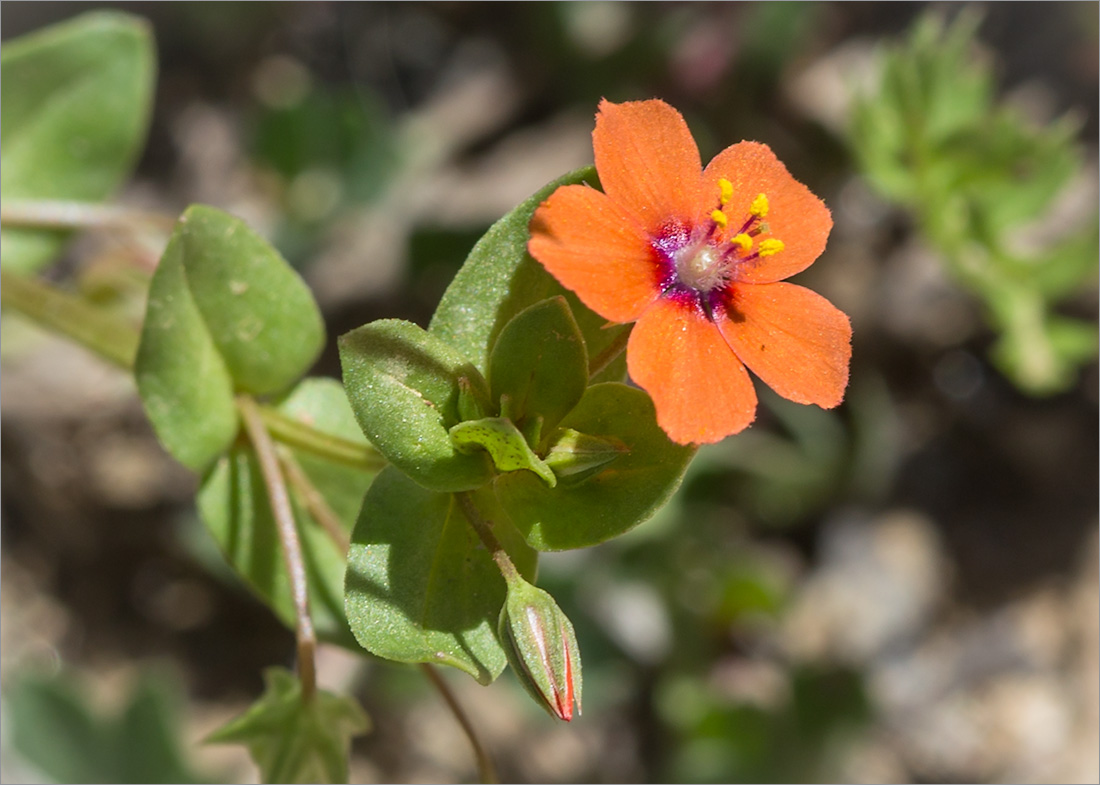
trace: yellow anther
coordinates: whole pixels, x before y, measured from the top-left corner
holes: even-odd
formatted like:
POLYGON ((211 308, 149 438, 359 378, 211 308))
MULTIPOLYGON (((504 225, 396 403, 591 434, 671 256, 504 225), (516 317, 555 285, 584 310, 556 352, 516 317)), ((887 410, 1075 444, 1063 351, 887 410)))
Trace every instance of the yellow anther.
POLYGON ((733 193, 733 186, 731 182, 724 178, 719 178, 718 183, 720 194, 720 204, 724 206, 731 200, 733 193))
POLYGON ((750 214, 759 218, 765 218, 769 210, 769 203, 765 194, 761 193, 753 200, 750 206, 750 214))
POLYGON ((728 220, 726 215, 720 210, 715 209, 710 216, 712 220, 718 227, 723 229, 727 226, 728 220))
POLYGON ((770 238, 761 241, 758 252, 760 257, 764 257, 776 254, 784 250, 785 246, 783 242, 777 239, 770 238))
POLYGON ((731 242, 739 246, 742 253, 747 253, 751 250, 753 242, 751 237, 745 233, 740 233, 731 238, 731 242))

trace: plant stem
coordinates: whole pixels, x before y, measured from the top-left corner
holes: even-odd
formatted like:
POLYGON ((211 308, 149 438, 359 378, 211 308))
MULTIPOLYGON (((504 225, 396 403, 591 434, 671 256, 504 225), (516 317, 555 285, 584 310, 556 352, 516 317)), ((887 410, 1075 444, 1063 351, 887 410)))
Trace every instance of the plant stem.
POLYGON ((326 532, 341 551, 346 554, 350 546, 350 540, 339 518, 299 464, 287 447, 277 447, 277 454, 287 479, 292 487, 296 490, 310 515, 326 532))
POLYGON ((607 368, 625 349, 631 332, 631 326, 623 326, 609 345, 594 358, 589 361, 589 378, 594 377, 607 368))
POLYGON ((472 724, 444 679, 431 664, 422 663, 421 667, 429 679, 439 692, 467 736, 476 757, 480 781, 484 783, 495 783, 499 781, 492 761, 480 741, 472 724))
POLYGON ((386 460, 370 445, 354 442, 313 428, 269 406, 260 406, 259 410, 265 426, 274 439, 291 447, 315 454, 328 460, 368 472, 379 470, 387 465, 386 460))
POLYGON ((492 531, 492 524, 483 518, 467 492, 456 492, 454 496, 467 519, 496 563, 506 581, 510 583, 520 577, 518 571, 503 547, 492 531))
POLYGON ((68 337, 112 363, 126 370, 132 369, 139 342, 139 331, 128 321, 99 309, 77 296, 63 291, 39 279, 15 274, 0 269, 0 304, 11 308, 30 318, 38 324, 68 337))
POLYGON ((142 211, 120 206, 70 201, 40 200, 10 200, 0 207, 0 225, 9 227, 68 229, 117 227, 132 228, 143 224, 170 232, 175 222, 174 217, 165 214, 142 211))
POLYGON ((292 507, 273 442, 265 427, 258 405, 250 396, 240 395, 237 399, 237 405, 246 431, 258 458, 281 545, 295 609, 298 667, 304 701, 311 701, 316 692, 315 658, 316 637, 309 609, 308 585, 305 564, 292 507))

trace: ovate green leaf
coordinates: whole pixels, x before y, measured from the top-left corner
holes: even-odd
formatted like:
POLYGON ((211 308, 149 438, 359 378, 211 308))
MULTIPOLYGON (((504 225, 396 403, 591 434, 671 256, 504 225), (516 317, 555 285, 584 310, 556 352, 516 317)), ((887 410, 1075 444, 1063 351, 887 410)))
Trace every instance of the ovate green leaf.
MULTIPOLYGON (((480 370, 487 372, 491 350, 502 329, 516 314, 534 304, 557 295, 565 296, 584 337, 589 355, 595 358, 616 336, 616 331, 603 329, 607 322, 582 304, 573 293, 567 291, 527 253, 528 225, 538 205, 560 186, 574 184, 599 185, 594 168, 586 167, 551 182, 494 224, 475 246, 442 298, 429 327, 429 331, 446 341, 470 359, 480 370)), ((623 379, 625 374, 625 363, 620 359, 600 380, 623 379)))
POLYGON ((525 420, 541 416, 543 433, 548 433, 580 401, 588 382, 588 359, 583 337, 564 297, 558 296, 530 306, 508 322, 497 339, 491 355, 489 381, 492 401, 499 404, 507 395, 508 407, 501 403, 502 412, 526 432, 525 420))
POLYGON ((372 444, 395 466, 426 488, 442 491, 459 491, 480 487, 491 477, 491 465, 485 453, 467 454, 456 449, 447 431, 459 422, 460 379, 482 391, 473 396, 487 401, 486 383, 478 370, 448 344, 412 323, 395 320, 383 320, 367 324, 340 337, 339 344, 345 387, 360 426, 372 444))
MULTIPOLYGON (((461 669, 483 683, 490 683, 504 668, 507 660, 496 636, 497 620, 505 598, 505 583, 498 568, 464 516, 452 494, 429 492, 393 466, 381 472, 369 491, 353 535, 346 579, 346 610, 350 625, 361 645, 375 655, 399 662, 444 664, 461 669)), ((523 574, 533 578, 537 558, 496 507, 491 493, 481 492, 471 495, 483 515, 492 522, 494 532, 523 574)))
POLYGON ((182 214, 171 241, 180 246, 187 283, 206 326, 238 389, 255 394, 267 394, 284 390, 306 372, 320 353, 325 337, 324 321, 309 289, 278 252, 239 219, 207 205, 193 205, 182 214))
MULTIPOLYGON (((124 13, 96 11, 4 44, 0 60, 0 78, 5 86, 0 97, 0 196, 3 200, 36 199, 99 201, 109 196, 127 176, 143 146, 149 122, 155 72, 154 41, 146 21, 124 13)), ((29 272, 52 260, 66 235, 57 231, 4 228, 0 234, 5 268, 29 272)))

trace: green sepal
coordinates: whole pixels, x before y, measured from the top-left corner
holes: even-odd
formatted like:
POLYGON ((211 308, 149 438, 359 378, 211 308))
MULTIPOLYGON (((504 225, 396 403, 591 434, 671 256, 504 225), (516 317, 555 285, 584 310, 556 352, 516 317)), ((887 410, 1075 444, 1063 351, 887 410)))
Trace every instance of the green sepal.
POLYGON ((492 465, 486 453, 468 454, 457 450, 448 431, 460 421, 461 379, 465 378, 470 386, 466 401, 488 400, 488 386, 479 371, 446 343, 411 322, 381 319, 356 329, 338 339, 345 387, 359 425, 372 444, 395 466, 425 488, 437 491, 459 491, 479 488, 492 477, 492 465))
POLYGON ((531 449, 523 435, 511 420, 504 418, 485 418, 478 420, 459 423, 450 430, 451 438, 458 449, 464 452, 477 452, 483 450, 489 454, 498 472, 502 473, 523 470, 528 470, 538 475, 552 488, 558 481, 553 471, 531 449))
MULTIPOLYGON (((138 16, 112 11, 95 11, 4 43, 0 61, 0 78, 5 86, 0 97, 0 195, 5 203, 23 199, 62 200, 97 202, 109 197, 130 173, 142 149, 148 129, 156 72, 155 46, 150 25, 138 16)), ((69 232, 5 227, 0 232, 3 267, 28 274, 54 259, 69 232)))
POLYGON ((600 437, 588 435, 571 428, 564 428, 557 431, 550 442, 544 461, 558 477, 570 477, 594 470, 607 464, 630 450, 620 439, 609 436, 600 437))
POLYGON ((564 297, 558 296, 537 303, 520 312, 507 323, 496 340, 489 360, 489 379, 491 399, 496 402, 508 395, 510 411, 509 416, 522 430, 528 417, 541 416, 543 429, 552 429, 581 399, 588 384, 588 358, 583 336, 564 297))
POLYGON ((499 476, 494 485, 503 508, 531 546, 542 552, 587 547, 618 536, 651 517, 673 495, 696 449, 672 443, 656 423, 653 403, 646 393, 616 382, 590 386, 578 406, 562 421, 562 427, 595 437, 622 442, 626 450, 597 471, 560 479, 553 489, 527 472, 514 472, 499 476))
MULTIPOLYGON (((505 599, 505 584, 500 571, 470 525, 452 494, 427 491, 393 466, 380 473, 367 495, 351 541, 345 585, 345 606, 350 626, 362 647, 382 658, 405 663, 435 663, 459 668, 485 685, 497 678, 507 661, 496 634, 498 616, 505 599)), ((471 494, 471 498, 484 517, 492 522, 494 533, 522 574, 533 579, 538 555, 529 548, 501 510, 488 490, 471 494)))
POLYGON ((239 743, 246 746, 265 783, 346 783, 348 779, 348 762, 351 738, 368 732, 371 721, 355 699, 319 690, 307 701, 303 699, 301 682, 293 674, 283 668, 273 667, 264 671, 265 693, 243 713, 206 737, 204 743, 239 743))

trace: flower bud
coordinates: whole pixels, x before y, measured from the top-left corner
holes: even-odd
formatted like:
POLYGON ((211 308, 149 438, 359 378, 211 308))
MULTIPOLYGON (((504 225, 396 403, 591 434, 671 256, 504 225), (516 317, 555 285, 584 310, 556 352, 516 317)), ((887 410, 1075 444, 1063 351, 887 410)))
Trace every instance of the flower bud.
POLYGON ((509 661, 518 679, 531 696, 554 716, 565 721, 572 720, 574 699, 580 715, 582 678, 579 651, 573 626, 550 595, 518 577, 509 582, 507 599, 501 613, 498 632, 509 661))

